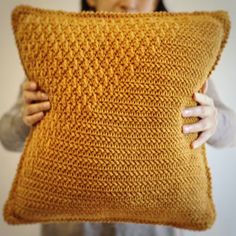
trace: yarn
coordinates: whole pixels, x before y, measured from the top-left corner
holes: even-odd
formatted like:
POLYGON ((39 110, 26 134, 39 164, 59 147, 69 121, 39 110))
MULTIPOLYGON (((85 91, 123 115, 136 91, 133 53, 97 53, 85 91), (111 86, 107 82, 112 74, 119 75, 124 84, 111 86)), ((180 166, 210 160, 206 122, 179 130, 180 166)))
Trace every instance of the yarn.
POLYGON ((223 49, 227 41, 230 29, 230 20, 227 12, 221 10, 215 11, 131 13, 117 12, 70 12, 38 8, 27 5, 19 5, 12 12, 12 26, 21 62, 28 79, 37 82, 39 88, 48 94, 51 107, 42 120, 32 128, 26 140, 8 198, 4 206, 4 220, 9 224, 22 224, 75 221, 80 222, 130 222, 148 224, 159 224, 194 230, 206 230, 212 226, 216 217, 216 211, 212 193, 211 173, 207 161, 205 144, 195 150, 189 145, 198 137, 197 133, 183 134, 182 125, 198 122, 199 118, 195 117, 182 118, 181 112, 184 108, 198 105, 192 98, 193 93, 198 91, 209 77, 219 61, 223 49))

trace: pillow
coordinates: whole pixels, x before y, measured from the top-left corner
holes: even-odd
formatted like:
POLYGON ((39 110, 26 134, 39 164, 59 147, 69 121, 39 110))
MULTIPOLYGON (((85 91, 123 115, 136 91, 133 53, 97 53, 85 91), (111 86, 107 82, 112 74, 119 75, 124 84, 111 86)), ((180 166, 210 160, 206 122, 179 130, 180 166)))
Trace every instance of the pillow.
POLYGON ((9 195, 4 206, 4 220, 9 224, 19 224, 65 222, 115 222, 164 225, 193 230, 206 230, 212 226, 216 218, 216 211, 212 191, 211 175, 207 161, 205 144, 193 150, 190 145, 198 136, 197 132, 187 135, 182 132, 182 125, 196 122, 200 119, 195 117, 184 118, 180 115, 183 108, 198 105, 192 98, 193 93, 199 91, 217 64, 228 37, 230 29, 230 20, 227 12, 221 10, 215 11, 127 13, 121 12, 70 12, 33 7, 29 5, 17 5, 12 12, 12 24, 21 62, 28 79, 37 82, 39 88, 48 94, 51 108, 40 122, 33 126, 25 141, 23 150, 9 195))

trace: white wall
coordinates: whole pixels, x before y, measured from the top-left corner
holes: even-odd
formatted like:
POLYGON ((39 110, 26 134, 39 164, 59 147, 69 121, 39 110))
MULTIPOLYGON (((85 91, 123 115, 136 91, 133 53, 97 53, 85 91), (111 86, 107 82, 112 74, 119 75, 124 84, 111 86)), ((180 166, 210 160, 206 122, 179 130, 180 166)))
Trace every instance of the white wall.
MULTIPOLYGON (((30 4, 34 6, 71 11, 79 11, 79 0, 55 0, 51 1, 29 0, 13 0, 9 1, 5 0, 0 0, 0 95, 0 116, 14 104, 19 87, 24 75, 23 69, 20 63, 10 24, 10 15, 11 11, 15 5, 23 3, 30 4)), ((232 236, 236 235, 236 186, 235 182, 236 176, 235 168, 236 164, 236 148, 228 149, 217 149, 207 146, 208 158, 213 178, 213 197, 214 195, 217 211, 217 219, 212 229, 204 232, 200 232, 184 231, 185 236, 199 235, 200 236, 232 236)), ((216 87, 222 100, 229 106, 236 110, 236 78, 235 61, 236 59, 234 55, 236 51, 236 2, 233 0, 210 0, 206 1, 202 0, 166 0, 166 6, 171 11, 213 10, 222 9, 229 11, 231 17, 232 25, 230 37, 219 63, 211 77, 215 81, 216 87)), ((1 209, 6 198, 15 173, 20 154, 7 151, 0 145, 0 180, 1 182, 0 201, 1 209)), ((16 226, 9 226, 2 220, 2 214, 0 214, 0 235, 9 236, 19 235, 30 236, 39 236, 40 225, 36 224, 29 226, 24 225, 16 226)))

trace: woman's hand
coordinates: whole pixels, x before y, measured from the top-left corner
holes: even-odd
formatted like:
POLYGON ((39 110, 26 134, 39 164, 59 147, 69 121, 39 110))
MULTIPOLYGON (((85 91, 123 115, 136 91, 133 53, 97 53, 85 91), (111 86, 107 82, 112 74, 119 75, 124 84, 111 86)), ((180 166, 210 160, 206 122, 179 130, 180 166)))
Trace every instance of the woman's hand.
POLYGON ((191 145, 193 148, 197 148, 203 144, 215 133, 218 121, 218 112, 216 107, 215 107, 213 99, 204 94, 207 90, 208 85, 208 81, 207 80, 203 86, 203 93, 194 93, 194 100, 198 102, 199 104, 198 106, 190 108, 184 109, 182 112, 182 116, 185 117, 199 117, 201 118, 197 123, 189 125, 184 125, 183 128, 183 132, 185 133, 189 133, 200 132, 199 138, 195 140, 191 145))
POLYGON ((26 80, 23 84, 23 90, 22 94, 23 104, 21 111, 21 115, 24 123, 28 126, 32 126, 42 119, 44 116, 44 112, 42 111, 46 111, 50 109, 50 104, 48 100, 48 96, 44 93, 38 90, 37 92, 37 84, 33 81, 26 80))

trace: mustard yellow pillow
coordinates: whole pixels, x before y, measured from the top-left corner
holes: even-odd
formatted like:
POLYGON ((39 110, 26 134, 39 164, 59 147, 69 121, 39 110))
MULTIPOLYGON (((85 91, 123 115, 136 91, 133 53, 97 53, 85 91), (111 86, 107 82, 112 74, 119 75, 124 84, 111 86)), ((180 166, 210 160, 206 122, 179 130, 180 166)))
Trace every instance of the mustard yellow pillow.
POLYGON ((51 108, 39 124, 33 127, 27 137, 14 180, 3 212, 5 221, 10 224, 20 224, 76 221, 81 222, 127 222, 168 225, 181 228, 196 230, 205 230, 212 226, 216 217, 216 212, 212 194, 211 176, 207 161, 205 144, 194 150, 189 145, 198 137, 197 133, 185 135, 182 131, 182 125, 196 122, 198 117, 184 118, 180 114, 183 108, 197 105, 192 96, 194 92, 199 91, 217 64, 228 37, 230 29, 230 21, 228 13, 222 10, 214 11, 136 13, 92 12, 69 12, 32 7, 28 5, 17 5, 12 13, 12 23, 14 34, 22 65, 29 80, 36 81, 40 89, 48 93, 51 108))

